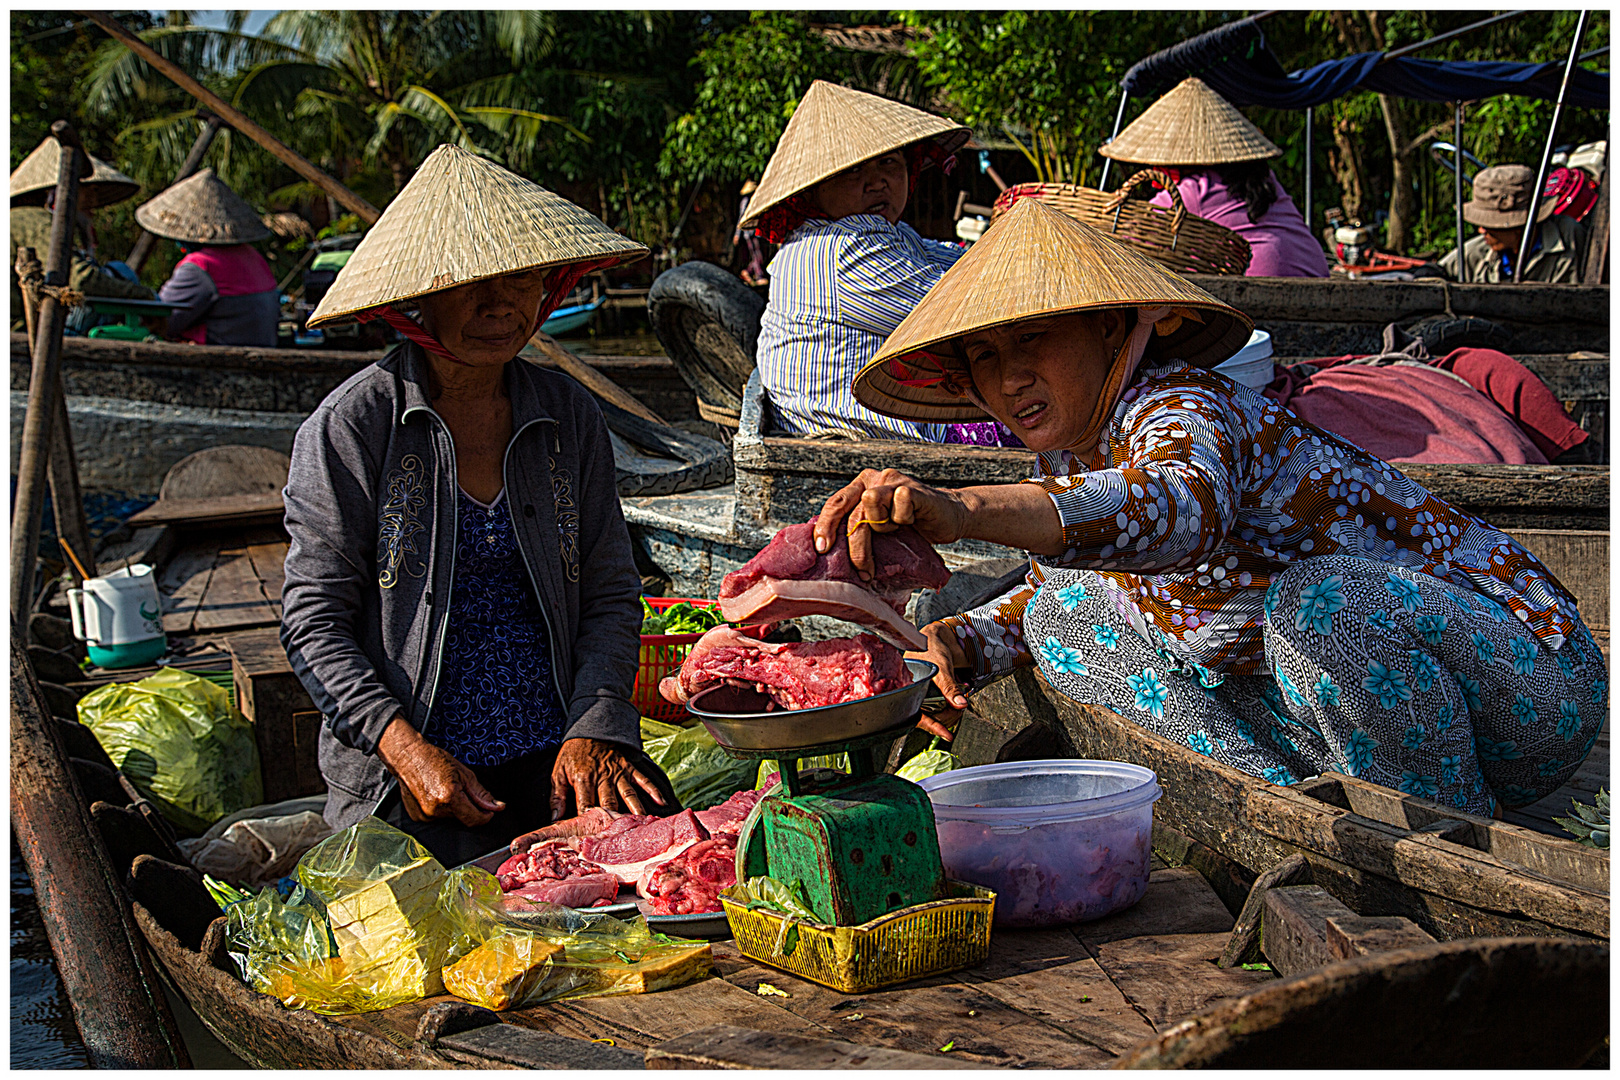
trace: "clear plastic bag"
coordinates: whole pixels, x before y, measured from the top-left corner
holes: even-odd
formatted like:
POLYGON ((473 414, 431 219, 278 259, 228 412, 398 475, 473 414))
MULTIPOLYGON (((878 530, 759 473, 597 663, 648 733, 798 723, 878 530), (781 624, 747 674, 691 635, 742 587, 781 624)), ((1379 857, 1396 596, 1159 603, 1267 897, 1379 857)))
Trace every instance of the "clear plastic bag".
POLYGON ((109 685, 92 692, 78 703, 79 720, 89 727, 112 760, 137 788, 179 829, 190 834, 200 833, 226 814, 264 801, 259 759, 252 724, 231 706, 227 690, 197 676, 174 668, 164 668, 136 682, 109 685))
POLYGON ((441 969, 485 941, 496 920, 493 907, 501 895, 498 883, 487 872, 469 867, 447 872, 415 839, 375 818, 368 818, 314 846, 297 865, 297 886, 284 901, 272 887, 227 909, 230 951, 247 983, 293 1007, 334 1014, 377 1010, 443 992, 441 969))
POLYGON ((644 752, 665 772, 677 797, 685 808, 703 810, 722 803, 732 795, 751 786, 755 776, 754 761, 734 758, 718 745, 712 734, 700 724, 684 728, 643 718, 640 725, 644 752))
POLYGON ((303 811, 298 813, 236 820, 221 830, 217 825, 201 838, 179 841, 180 850, 198 870, 238 885, 254 887, 272 883, 289 873, 298 859, 317 843, 333 833, 320 812, 303 811))

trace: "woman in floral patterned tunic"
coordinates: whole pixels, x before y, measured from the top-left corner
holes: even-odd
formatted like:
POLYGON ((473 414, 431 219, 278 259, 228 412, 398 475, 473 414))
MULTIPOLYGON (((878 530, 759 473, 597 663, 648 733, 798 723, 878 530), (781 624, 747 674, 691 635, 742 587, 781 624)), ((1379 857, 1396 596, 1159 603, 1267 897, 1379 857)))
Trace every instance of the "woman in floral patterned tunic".
POLYGON ((935 544, 975 537, 1031 551, 1027 583, 997 601, 925 627, 942 692, 960 709, 968 689, 1032 662, 1055 687, 1077 701, 1100 704, 1220 761, 1284 785, 1332 769, 1480 813, 1537 800, 1567 781, 1595 741, 1606 712, 1606 667, 1569 594, 1546 568, 1499 530, 1451 506, 1385 463, 1208 369, 1242 343, 1250 327, 1244 316, 1101 234, 1033 201, 1023 201, 953 268, 856 379, 854 393, 867 406, 910 419, 938 422, 986 412, 1012 427, 1036 453, 1034 478, 1019 484, 939 491, 893 471, 867 471, 826 503, 816 530, 820 545, 844 522, 857 565, 870 565, 870 533, 910 522, 935 544), (973 678, 963 687, 949 673, 966 668, 973 678))

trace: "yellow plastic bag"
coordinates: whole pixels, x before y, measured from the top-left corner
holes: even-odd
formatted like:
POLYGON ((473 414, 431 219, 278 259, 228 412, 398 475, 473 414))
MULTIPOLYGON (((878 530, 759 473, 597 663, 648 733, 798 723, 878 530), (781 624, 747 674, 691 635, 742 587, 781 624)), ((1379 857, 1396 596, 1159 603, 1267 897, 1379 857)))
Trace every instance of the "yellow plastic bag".
POLYGON ((681 985, 712 974, 712 952, 707 944, 653 933, 642 916, 626 921, 536 902, 521 916, 501 914, 483 944, 443 971, 446 992, 495 1011, 575 998, 653 992, 681 985))
POLYGON ((684 807, 695 810, 707 809, 725 801, 732 795, 751 786, 755 775, 754 761, 734 758, 718 745, 712 734, 700 724, 683 728, 642 717, 641 726, 644 752, 665 772, 677 797, 684 807))
POLYGON ((271 888, 227 910, 231 953, 247 982, 291 1007, 336 1014, 378 1010, 443 992, 441 969, 481 943, 493 928, 500 886, 488 872, 469 867, 448 872, 414 839, 373 816, 325 840, 307 852, 296 868, 297 886, 285 901, 271 888))
POLYGON ((231 706, 227 690, 197 676, 174 668, 164 668, 137 682, 109 685, 92 692, 78 703, 79 720, 89 727, 112 760, 140 792, 182 831, 198 835, 226 814, 264 802, 259 759, 251 723, 231 706))

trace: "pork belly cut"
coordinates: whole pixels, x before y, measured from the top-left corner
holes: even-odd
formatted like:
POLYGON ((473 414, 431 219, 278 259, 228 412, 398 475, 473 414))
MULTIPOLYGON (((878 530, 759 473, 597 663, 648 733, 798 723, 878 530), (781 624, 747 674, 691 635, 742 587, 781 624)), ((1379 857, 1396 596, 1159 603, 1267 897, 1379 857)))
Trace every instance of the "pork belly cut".
POLYGON ((735 793, 724 802, 706 810, 696 811, 696 816, 712 837, 737 836, 746 817, 763 796, 763 792, 758 790, 746 790, 735 793))
POLYGON ((553 839, 534 845, 529 851, 509 857, 498 869, 496 875, 502 889, 508 891, 529 883, 548 880, 556 881, 600 873, 601 867, 583 858, 565 839, 553 839))
POLYGON ((911 684, 902 654, 892 645, 871 634, 817 642, 773 644, 757 640, 725 627, 716 627, 697 642, 678 673, 661 681, 660 692, 672 703, 683 704, 705 690, 725 682, 756 687, 781 709, 800 710, 858 700, 911 684))
POLYGON ((578 841, 581 856, 627 883, 638 883, 652 867, 670 860, 701 840, 708 839, 708 833, 693 811, 685 810, 668 818, 656 818, 637 827, 615 835, 583 838, 578 841))
POLYGON ((539 880, 527 883, 505 892, 500 903, 505 910, 520 912, 536 903, 552 903, 574 908, 586 908, 604 906, 615 902, 622 885, 621 880, 614 874, 598 873, 558 880, 539 880))
POLYGON ((924 650, 927 644, 915 627, 902 618, 910 593, 919 588, 941 589, 951 575, 936 552, 910 525, 889 533, 874 534, 873 558, 876 571, 872 581, 862 581, 849 556, 847 536, 839 535, 836 545, 824 554, 815 552, 812 521, 780 530, 766 547, 740 569, 725 576, 718 598, 722 614, 731 623, 775 622, 812 614, 825 615, 864 625, 901 648, 924 650))

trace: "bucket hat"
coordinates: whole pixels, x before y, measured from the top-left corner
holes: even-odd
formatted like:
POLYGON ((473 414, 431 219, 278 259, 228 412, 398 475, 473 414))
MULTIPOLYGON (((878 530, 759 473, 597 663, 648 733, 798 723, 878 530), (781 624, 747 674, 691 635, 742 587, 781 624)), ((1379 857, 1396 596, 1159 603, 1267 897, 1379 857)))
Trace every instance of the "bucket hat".
MULTIPOLYGON (((41 205, 57 184, 60 165, 60 145, 54 137, 48 137, 12 172, 10 180, 10 194, 12 205, 41 205)), ((120 202, 136 194, 140 187, 139 183, 102 160, 87 154, 91 168, 89 175, 81 177, 79 188, 79 207, 87 210, 120 202)))
POLYGON ((961 373, 941 346, 975 331, 1038 317, 1120 308, 1137 309, 1140 350, 1124 372, 1117 359, 1097 407, 1107 411, 1139 361, 1157 362, 1179 359, 1198 367, 1214 367, 1247 343, 1254 325, 1248 316, 1105 234, 1037 201, 1027 198, 1015 204, 940 280, 894 331, 854 380, 853 395, 865 406, 894 417, 923 422, 960 422, 982 419, 983 411, 960 382, 961 373))
POLYGON ((212 168, 204 168, 195 174, 173 185, 136 209, 136 220, 147 231, 157 236, 189 243, 220 246, 251 243, 267 238, 272 233, 254 209, 217 176, 212 168))
POLYGON ((644 258, 648 248, 612 230, 596 217, 562 197, 486 159, 446 143, 433 151, 364 237, 310 317, 308 326, 333 325, 379 317, 404 330, 392 306, 472 282, 536 269, 567 268, 573 272, 548 283, 548 303, 559 299, 586 272, 644 258))
POLYGON ((971 137, 969 129, 948 119, 878 96, 816 79, 805 94, 788 123, 750 201, 748 215, 739 225, 752 228, 768 210, 843 170, 881 154, 925 140, 933 140, 944 154, 953 154, 971 137))
POLYGON ((1197 77, 1189 77, 1155 102, 1111 141, 1098 148, 1102 157, 1147 165, 1220 165, 1279 157, 1282 151, 1236 108, 1197 77))
MULTIPOLYGON (((1535 179, 1534 171, 1523 165, 1512 164, 1486 168, 1474 176, 1471 199, 1463 205, 1463 217, 1468 223, 1487 228, 1514 228, 1524 225, 1528 219, 1535 179)), ((1541 201, 1535 217, 1538 222, 1546 220, 1554 212, 1556 199, 1548 198, 1541 201)))

